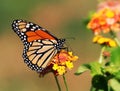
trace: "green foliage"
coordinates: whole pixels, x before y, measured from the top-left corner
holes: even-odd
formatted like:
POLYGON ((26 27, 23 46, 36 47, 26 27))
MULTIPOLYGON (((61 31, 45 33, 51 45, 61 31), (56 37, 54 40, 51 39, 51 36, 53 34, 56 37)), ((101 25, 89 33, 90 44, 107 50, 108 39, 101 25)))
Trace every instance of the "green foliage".
POLYGON ((115 47, 117 48, 113 48, 111 52, 111 56, 110 59, 111 65, 113 65, 120 66, 120 47, 115 47))
POLYGON ((93 76, 92 80, 92 84, 91 91, 108 91, 107 84, 107 80, 105 76, 101 75, 97 75, 93 76))
POLYGON ((79 67, 75 74, 76 75, 80 75, 85 72, 89 70, 91 72, 92 80, 91 84, 92 82, 91 89, 89 90, 94 91, 120 91, 120 49, 119 45, 116 47, 112 47, 114 48, 104 45, 102 45, 101 52, 99 60, 95 62, 91 62, 87 64, 83 64, 80 66, 79 67), (109 55, 105 53, 110 53, 110 55, 109 55))
MULTIPOLYGON (((115 80, 114 78, 109 81, 111 88, 112 86, 113 91, 120 91, 120 83, 116 78, 115 80)), ((119 73, 119 75, 120 75, 120 74, 119 73)))
POLYGON ((84 64, 80 66, 75 74, 78 75, 79 75, 88 70, 92 71, 91 72, 92 77, 93 76, 97 74, 102 74, 101 69, 101 64, 100 64, 97 62, 92 62, 88 64, 84 64))
POLYGON ((75 75, 79 75, 86 71, 90 69, 90 65, 88 64, 83 64, 80 66, 79 67, 76 73, 75 74, 75 75))

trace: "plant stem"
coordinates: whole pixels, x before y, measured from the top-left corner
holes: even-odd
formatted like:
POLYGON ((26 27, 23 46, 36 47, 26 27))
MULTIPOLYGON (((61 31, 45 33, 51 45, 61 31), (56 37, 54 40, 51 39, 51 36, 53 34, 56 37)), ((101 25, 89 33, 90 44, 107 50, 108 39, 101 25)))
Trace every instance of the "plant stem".
POLYGON ((108 91, 111 91, 109 84, 108 86, 108 91))
POLYGON ((112 31, 110 31, 111 36, 113 37, 119 47, 120 47, 120 43, 117 37, 116 38, 116 34, 112 31))
POLYGON ((61 91, 61 87, 60 86, 59 81, 56 75, 54 75, 54 79, 55 78, 58 89, 58 91, 61 91))
POLYGON ((99 63, 102 63, 103 61, 103 53, 106 47, 104 45, 101 50, 99 59, 99 63))
POLYGON ((67 81, 66 80, 65 75, 63 75, 63 78, 66 89, 66 91, 68 91, 67 81))
POLYGON ((120 43, 118 39, 118 38, 115 37, 114 39, 120 48, 120 43))

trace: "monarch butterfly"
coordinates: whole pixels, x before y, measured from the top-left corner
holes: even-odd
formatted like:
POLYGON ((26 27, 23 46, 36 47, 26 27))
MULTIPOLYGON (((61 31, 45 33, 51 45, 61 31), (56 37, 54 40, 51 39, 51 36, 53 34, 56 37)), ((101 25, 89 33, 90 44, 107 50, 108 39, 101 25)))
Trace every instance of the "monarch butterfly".
POLYGON ((24 61, 28 66, 29 67, 33 70, 34 70, 38 72, 42 72, 47 66, 52 58, 64 48, 65 39, 59 39, 52 34, 50 32, 43 28, 38 25, 31 22, 28 22, 24 20, 14 20, 12 24, 12 28, 17 35, 19 36, 22 41, 24 45, 23 56, 24 61))

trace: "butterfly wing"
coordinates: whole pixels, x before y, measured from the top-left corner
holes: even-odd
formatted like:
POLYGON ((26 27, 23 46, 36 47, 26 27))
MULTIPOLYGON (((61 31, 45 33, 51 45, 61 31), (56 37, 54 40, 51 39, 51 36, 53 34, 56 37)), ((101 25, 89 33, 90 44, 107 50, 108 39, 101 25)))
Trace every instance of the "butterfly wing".
POLYGON ((52 57, 56 56, 54 55, 59 51, 57 50, 55 45, 57 45, 58 41, 58 39, 50 33, 45 29, 44 29, 38 25, 33 23, 22 20, 16 20, 14 21, 13 22, 12 27, 15 32, 20 38, 23 42, 24 46, 23 57, 26 64, 32 69, 38 71, 36 72, 41 72, 48 64, 52 57))
POLYGON ((12 24, 12 28, 16 34, 20 37, 24 44, 28 43, 35 40, 43 39, 58 40, 57 37, 56 37, 48 31, 47 30, 43 28, 38 25, 31 22, 28 22, 24 20, 14 20, 12 24))
POLYGON ((46 69, 46 67, 50 61, 52 57, 54 57, 57 52, 58 52, 54 45, 53 44, 57 41, 51 40, 36 40, 38 41, 34 41, 30 43, 30 46, 26 46, 24 49, 23 56, 25 63, 27 63, 28 66, 32 69, 38 71, 36 72, 41 72, 45 67, 46 69))

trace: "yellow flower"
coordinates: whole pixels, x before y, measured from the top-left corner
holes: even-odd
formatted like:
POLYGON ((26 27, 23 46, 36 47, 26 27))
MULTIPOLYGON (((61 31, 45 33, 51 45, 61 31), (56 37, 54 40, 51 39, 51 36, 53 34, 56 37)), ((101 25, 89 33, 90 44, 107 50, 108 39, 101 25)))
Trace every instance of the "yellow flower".
POLYGON ((66 65, 68 69, 72 69, 73 67, 73 63, 69 61, 66 61, 66 65))
POLYGON ((104 45, 102 44, 112 47, 116 47, 117 45, 115 41, 109 38, 106 38, 102 36, 98 35, 94 37, 93 40, 94 43, 99 43, 97 44, 104 45))
POLYGON ((78 59, 78 57, 73 55, 73 53, 72 52, 68 52, 65 50, 61 50, 60 53, 59 53, 53 58, 51 62, 52 64, 52 69, 55 75, 64 75, 62 74, 66 73, 67 69, 66 71, 67 67, 68 69, 72 69, 73 68, 73 64, 72 61, 74 61, 78 59))
POLYGON ((106 39, 102 37, 97 41, 98 44, 102 44, 106 42, 106 39))
POLYGON ((111 11, 113 10, 107 9, 105 15, 107 16, 105 17, 111 18, 115 16, 115 12, 111 11))
POLYGON ((53 70, 57 70, 59 68, 58 64, 54 64, 52 68, 53 70))
POLYGON ((72 59, 73 61, 78 60, 78 56, 73 56, 72 59))
POLYGON ((93 42, 97 42, 99 38, 102 38, 100 37, 102 36, 98 35, 93 38, 93 42))
POLYGON ((111 40, 109 40, 109 45, 112 47, 116 47, 117 45, 115 41, 111 40))
POLYGON ((59 66, 57 70, 58 74, 61 75, 65 74, 66 70, 65 71, 65 66, 59 66))
POLYGON ((73 56, 73 53, 72 52, 68 52, 69 55, 72 56, 73 56))
POLYGON ((72 52, 68 52, 69 55, 68 58, 69 61, 74 61, 78 59, 78 56, 73 56, 73 53, 72 52))

